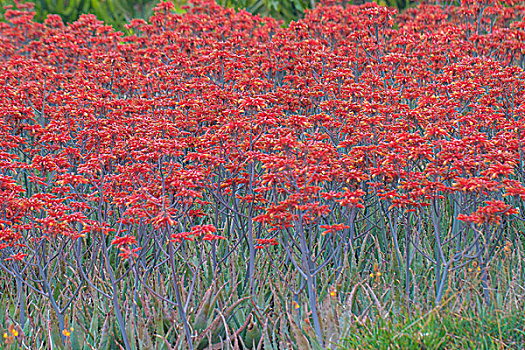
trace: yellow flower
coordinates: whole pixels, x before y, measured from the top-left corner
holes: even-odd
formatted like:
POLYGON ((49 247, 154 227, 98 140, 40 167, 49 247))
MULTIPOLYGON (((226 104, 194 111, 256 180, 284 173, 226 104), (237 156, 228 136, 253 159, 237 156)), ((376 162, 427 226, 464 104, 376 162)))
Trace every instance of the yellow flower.
POLYGON ((293 305, 295 309, 299 309, 300 307, 298 303, 294 301, 293 304, 293 305))
POLYGON ((336 291, 334 290, 333 290, 330 292, 330 296, 333 297, 337 296, 336 295, 336 291))
POLYGON ((15 329, 13 329, 12 332, 13 336, 16 337, 18 336, 18 331, 15 329))
POLYGON ((376 272, 376 277, 380 277, 381 276, 381 272, 379 271, 376 272))
POLYGON ((62 332, 63 335, 67 337, 71 336, 70 335, 70 331, 66 329, 65 328, 62 332))
POLYGON ((3 336, 6 340, 8 338, 8 334, 6 333, 4 333, 3 336))

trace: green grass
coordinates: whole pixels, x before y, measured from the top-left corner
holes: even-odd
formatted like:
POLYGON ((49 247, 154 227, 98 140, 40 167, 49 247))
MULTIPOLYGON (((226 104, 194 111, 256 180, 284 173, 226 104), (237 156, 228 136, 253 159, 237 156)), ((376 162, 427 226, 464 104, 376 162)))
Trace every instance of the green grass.
POLYGON ((525 314, 521 312, 508 313, 501 311, 493 311, 477 315, 467 311, 462 314, 450 313, 443 310, 436 310, 418 317, 411 317, 404 320, 384 320, 380 319, 373 322, 355 322, 348 331, 349 335, 342 340, 339 350, 354 349, 470 349, 523 349, 525 345, 525 314))

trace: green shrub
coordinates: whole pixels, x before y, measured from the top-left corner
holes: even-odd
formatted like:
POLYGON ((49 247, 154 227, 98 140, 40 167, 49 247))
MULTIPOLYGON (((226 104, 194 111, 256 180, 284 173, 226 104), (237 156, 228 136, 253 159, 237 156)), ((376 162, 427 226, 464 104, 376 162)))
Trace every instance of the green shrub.
MULTIPOLYGON (((158 4, 159 0, 35 0, 34 9, 36 13, 35 18, 38 22, 42 22, 50 14, 58 14, 65 23, 76 21, 81 14, 94 14, 99 19, 121 31, 125 30, 124 25, 134 18, 149 19, 153 12, 154 7, 158 4)), ((317 0, 216 0, 217 3, 225 7, 240 9, 246 9, 249 13, 273 17, 286 23, 300 18, 306 9, 316 6, 321 1, 317 0)), ((401 10, 410 6, 414 2, 409 0, 375 0, 381 5, 397 8, 401 10)), ((5 12, 4 6, 16 4, 14 0, 0 0, 0 17, 5 12)), ((178 10, 189 2, 186 0, 172 0, 178 10)), ((353 0, 356 5, 367 1, 359 0, 353 0)), ((352 1, 336 1, 331 2, 344 3, 352 3, 352 1)))

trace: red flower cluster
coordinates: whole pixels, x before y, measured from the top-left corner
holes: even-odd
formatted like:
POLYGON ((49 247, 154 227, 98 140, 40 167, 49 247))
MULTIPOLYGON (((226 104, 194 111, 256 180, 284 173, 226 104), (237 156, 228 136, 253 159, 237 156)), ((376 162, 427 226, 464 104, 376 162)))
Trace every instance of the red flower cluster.
POLYGON ((284 242, 285 248, 309 257, 320 240, 331 258, 345 250, 333 248, 385 226, 393 237, 402 231, 400 223, 434 228, 436 236, 450 235, 447 245, 472 225, 503 224, 517 215, 525 197, 524 146, 525 124, 525 5, 508 1, 467 1, 460 7, 423 4, 402 13, 372 4, 357 6, 325 5, 305 13, 305 18, 284 28, 275 20, 220 7, 210 0, 192 1, 183 14, 174 13, 172 3, 160 3, 150 21, 134 20, 126 27, 134 33, 127 37, 88 14, 66 26, 53 14, 43 24, 33 23, 30 9, 8 10, 0 27, 0 159, 0 247, 7 259, 20 260, 36 250, 26 244, 60 239, 71 243, 86 235, 103 241, 108 234, 124 258, 136 257, 139 249, 150 252, 160 241, 213 240, 236 237, 257 248, 284 242), (216 234, 218 226, 228 231, 223 236, 216 234))
POLYGON ((218 230, 214 226, 210 225, 197 225, 192 227, 191 231, 187 232, 176 232, 171 235, 171 240, 176 243, 179 243, 184 240, 188 240, 193 241, 195 237, 201 237, 205 241, 211 241, 225 239, 227 238, 223 237, 214 233, 218 230))
POLYGON ((258 249, 262 249, 267 248, 270 246, 278 245, 279 244, 275 238, 271 238, 267 239, 257 239, 255 240, 256 244, 255 248, 258 249))

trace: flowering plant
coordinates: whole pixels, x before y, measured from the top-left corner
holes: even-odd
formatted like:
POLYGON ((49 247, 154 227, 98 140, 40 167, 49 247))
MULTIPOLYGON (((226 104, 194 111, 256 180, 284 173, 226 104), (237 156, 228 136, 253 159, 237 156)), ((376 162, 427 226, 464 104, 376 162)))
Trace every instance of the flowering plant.
POLYGON ((390 255, 395 261, 395 275, 409 294, 416 282, 410 271, 415 264, 429 267, 435 303, 440 302, 453 272, 475 260, 481 270, 484 299, 490 301, 490 280, 487 269, 498 246, 520 233, 514 223, 523 221, 524 178, 525 6, 511 1, 467 1, 458 6, 422 4, 403 13, 373 4, 357 6, 324 5, 306 12, 305 18, 282 28, 276 20, 221 7, 208 0, 194 0, 181 15, 170 2, 159 3, 151 20, 132 20, 126 27, 135 33, 127 37, 88 14, 66 26, 58 16, 49 15, 43 25, 33 22, 30 9, 11 9, 5 12, 6 23, 0 23, 0 79, 4 88, 0 95, 0 268, 15 281, 22 309, 27 287, 46 296, 65 330, 64 314, 86 287, 111 301, 126 349, 130 346, 118 296, 123 285, 135 291, 142 285, 147 294, 176 306, 189 348, 195 339, 188 314, 201 268, 216 276, 234 253, 246 258, 245 285, 255 295, 257 258, 278 259, 273 271, 284 279, 294 270, 288 287, 294 295, 306 295, 315 338, 324 343, 317 307, 319 286, 327 269, 342 277, 354 264, 361 268, 390 255), (158 294, 150 285, 167 272, 171 277, 170 297, 158 294), (57 270, 73 270, 59 302, 56 289, 57 270))

